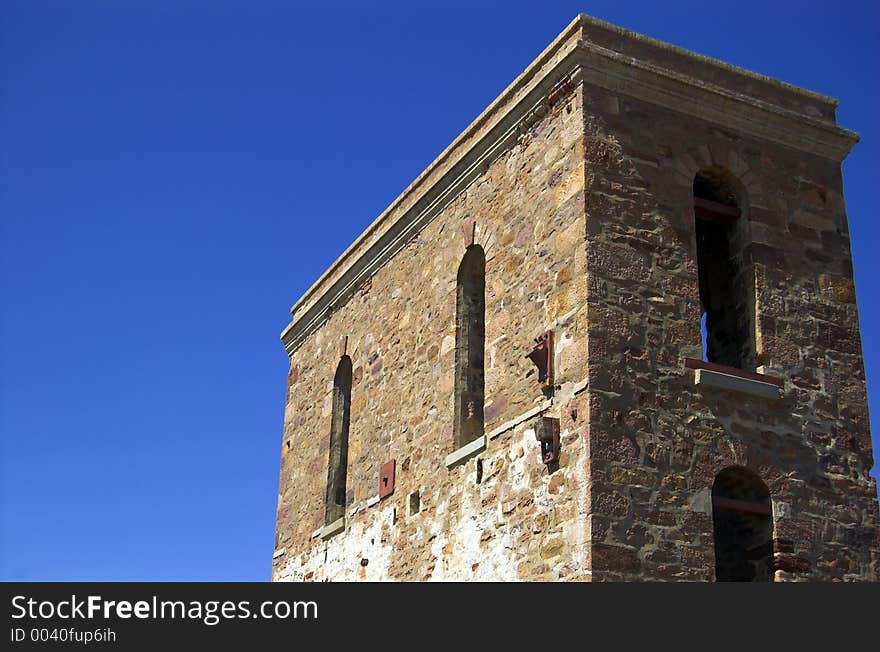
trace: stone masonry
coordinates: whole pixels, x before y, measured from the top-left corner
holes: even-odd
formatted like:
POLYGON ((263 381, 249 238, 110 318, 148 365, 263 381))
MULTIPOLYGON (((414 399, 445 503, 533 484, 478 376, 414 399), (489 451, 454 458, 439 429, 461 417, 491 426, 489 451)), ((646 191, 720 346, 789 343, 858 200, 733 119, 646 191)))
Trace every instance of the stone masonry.
POLYGON ((880 580, 880 531, 863 365, 840 164, 859 137, 835 124, 836 101, 580 15, 389 207, 298 301, 282 338, 290 359, 284 427, 273 580, 713 580, 728 572, 723 537, 752 536, 738 568, 749 576, 781 580, 880 580), (731 286, 744 290, 730 306, 745 344, 738 369, 703 359, 694 179, 704 172, 726 180, 725 193, 706 204, 735 221, 731 286), (485 323, 483 433, 461 448, 455 444, 457 271, 471 245, 485 251, 485 323), (351 361, 347 454, 340 505, 327 502, 332 422, 341 423, 337 370, 344 355, 351 361), (548 330, 552 335, 552 376, 548 384, 528 356, 548 330), (541 456, 546 416, 557 420, 560 458, 550 465, 541 456), (393 491, 380 499, 380 476, 394 460, 393 491))

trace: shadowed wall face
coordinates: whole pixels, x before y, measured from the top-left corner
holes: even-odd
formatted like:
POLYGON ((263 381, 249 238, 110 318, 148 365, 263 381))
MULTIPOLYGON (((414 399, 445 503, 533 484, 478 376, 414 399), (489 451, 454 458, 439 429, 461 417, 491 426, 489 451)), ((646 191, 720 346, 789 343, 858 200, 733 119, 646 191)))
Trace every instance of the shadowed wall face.
POLYGON ((713 485, 713 520, 716 574, 716 581, 772 581, 772 543, 773 529, 770 496, 767 487, 756 475, 741 467, 731 467, 719 473, 713 485), (768 513, 757 513, 735 508, 729 501, 726 506, 718 498, 768 509, 768 513))
POLYGON ((485 253, 480 245, 473 245, 467 249, 460 266, 457 278, 456 311, 454 444, 457 449, 484 434, 484 359, 485 337, 485 253))
POLYGON ((587 89, 588 241, 588 329, 591 560, 592 580, 673 579, 802 581, 816 579, 875 579, 880 576, 880 546, 876 486, 870 476, 870 434, 839 161, 795 150, 696 118, 683 119, 673 110, 626 94, 587 89), (780 393, 769 400, 735 390, 707 387, 685 370, 685 359, 702 356, 699 321, 707 313, 707 356, 711 363, 784 380, 780 393), (762 479, 773 498, 773 513, 716 511, 710 497, 717 474, 732 466, 748 468, 762 479), (701 218, 700 207, 712 202, 716 217, 701 218))
POLYGON ((325 524, 329 524, 344 516, 346 497, 346 484, 352 377, 352 360, 346 355, 340 361, 334 379, 332 402, 332 413, 329 462, 326 495, 325 524))

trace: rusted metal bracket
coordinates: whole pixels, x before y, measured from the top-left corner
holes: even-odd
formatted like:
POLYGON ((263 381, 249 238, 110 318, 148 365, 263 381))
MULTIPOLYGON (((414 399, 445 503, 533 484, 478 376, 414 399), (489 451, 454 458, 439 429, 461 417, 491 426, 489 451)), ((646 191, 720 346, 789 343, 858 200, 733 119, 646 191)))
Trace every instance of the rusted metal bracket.
POLYGON ((538 381, 542 384, 543 388, 552 388, 554 384, 553 353, 553 330, 547 330, 535 340, 536 346, 526 357, 532 361, 536 366, 538 371, 538 381))
POLYGON ((385 498, 393 493, 395 481, 396 459, 392 459, 382 465, 380 470, 379 487, 379 496, 380 500, 385 498))
POLYGON ((541 421, 540 431, 538 437, 541 447, 541 456, 542 462, 548 466, 551 473, 558 468, 560 452, 560 423, 558 418, 544 416, 541 421))

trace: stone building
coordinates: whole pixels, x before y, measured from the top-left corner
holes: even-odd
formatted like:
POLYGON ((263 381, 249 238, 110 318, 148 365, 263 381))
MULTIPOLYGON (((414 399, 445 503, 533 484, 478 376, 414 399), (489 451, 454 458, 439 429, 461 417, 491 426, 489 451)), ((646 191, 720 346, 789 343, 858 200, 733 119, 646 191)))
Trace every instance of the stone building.
POLYGON ((580 15, 379 217, 293 306, 291 323, 280 336, 290 357, 273 570, 273 580, 877 580, 880 573, 880 537, 865 382, 840 165, 859 136, 836 125, 835 100, 580 15))

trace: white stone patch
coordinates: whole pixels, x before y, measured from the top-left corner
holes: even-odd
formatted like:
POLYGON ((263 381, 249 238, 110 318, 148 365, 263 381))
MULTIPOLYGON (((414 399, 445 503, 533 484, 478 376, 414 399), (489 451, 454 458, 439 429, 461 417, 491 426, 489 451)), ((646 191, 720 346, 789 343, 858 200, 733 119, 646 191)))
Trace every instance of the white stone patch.
POLYGON ((693 493, 689 500, 689 506, 692 511, 699 512, 710 515, 712 514, 712 504, 711 491, 709 488, 705 488, 693 493))
POLYGON ((520 440, 520 445, 525 454, 512 461, 510 467, 509 480, 513 485, 514 489, 529 488, 529 467, 536 461, 541 464, 540 455, 540 445, 536 438, 534 429, 526 429, 523 434, 520 440), (537 458, 531 454, 536 451, 537 458))
MULTIPOLYGON (((448 510, 448 503, 439 504, 431 534, 436 537, 432 545, 432 553, 438 558, 430 581, 460 581, 464 579, 473 579, 481 581, 511 581, 517 579, 516 562, 511 554, 513 543, 510 531, 495 528, 494 508, 481 506, 481 492, 492 490, 498 479, 491 479, 480 485, 470 485, 460 488, 461 501, 456 512, 457 522, 447 531, 442 530, 440 524, 445 521, 444 515, 448 510), (496 529, 493 538, 484 543, 480 543, 485 529, 496 529), (454 551, 449 557, 444 557, 443 551, 448 546, 454 551), (476 572, 473 567, 478 564, 476 572)), ((484 458, 484 465, 495 461, 484 458)), ((471 470, 467 469, 466 477, 471 477, 471 470)))
POLYGON ((574 520, 568 527, 573 527, 571 550, 572 561, 576 569, 585 569, 587 552, 589 545, 587 529, 588 525, 587 521, 589 509, 587 502, 586 486, 588 486, 587 467, 583 459, 586 451, 582 445, 577 460, 572 460, 567 467, 567 472, 570 473, 576 483, 576 489, 573 493, 576 508, 574 520))
POLYGON ((574 340, 572 335, 568 331, 564 331, 558 339, 554 342, 555 354, 557 358, 561 355, 563 351, 573 344, 574 340))
POLYGON ((722 373, 705 369, 695 369, 695 385, 700 385, 747 394, 758 397, 769 399, 778 399, 781 395, 781 389, 776 385, 765 382, 722 373))
MULTIPOLYGON (((377 495, 369 499, 355 519, 350 511, 346 516, 346 529, 325 541, 318 538, 309 550, 292 559, 286 557, 273 576, 276 581, 303 581, 307 575, 311 581, 389 581, 392 555, 412 543, 430 541, 430 552, 434 560, 429 580, 434 581, 518 581, 518 564, 534 557, 548 541, 562 538, 567 554, 550 559, 551 573, 564 573, 567 578, 582 576, 587 553, 586 538, 586 466, 577 458, 559 472, 566 478, 565 493, 549 494, 549 476, 539 483, 532 483, 535 466, 540 464, 540 447, 534 428, 521 423, 515 426, 505 445, 478 453, 449 472, 442 487, 418 487, 423 499, 431 492, 430 504, 434 511, 430 518, 407 519, 408 540, 396 526, 396 503, 376 502, 377 495), (533 533, 531 518, 514 527, 511 523, 517 512, 504 514, 501 506, 506 498, 509 507, 527 496, 533 496, 535 515, 546 514, 547 525, 543 532, 533 533), (554 523, 554 508, 562 504, 573 505, 577 516, 565 516, 562 523, 554 523), (477 455, 483 461, 482 483, 475 483, 477 455), (484 507, 481 501, 488 496, 498 496, 484 507), (451 500, 457 501, 453 512, 449 506, 451 500), (387 541, 382 543, 383 530, 387 541)), ((565 429, 561 434, 564 443, 576 440, 576 435, 565 429)))
POLYGON ((393 546, 382 543, 382 527, 393 510, 393 505, 380 510, 378 518, 372 519, 369 525, 358 522, 351 524, 348 530, 312 547, 308 552, 291 559, 276 575, 276 581, 303 581, 308 573, 312 573, 311 581, 349 581, 360 579, 371 581, 386 581, 390 579, 388 574, 393 546), (361 565, 362 558, 368 561, 366 566, 361 565), (308 560, 304 564, 302 560, 307 556, 308 560))
POLYGON ((772 504, 772 511, 774 519, 790 518, 792 514, 791 504, 776 500, 771 500, 772 504))

